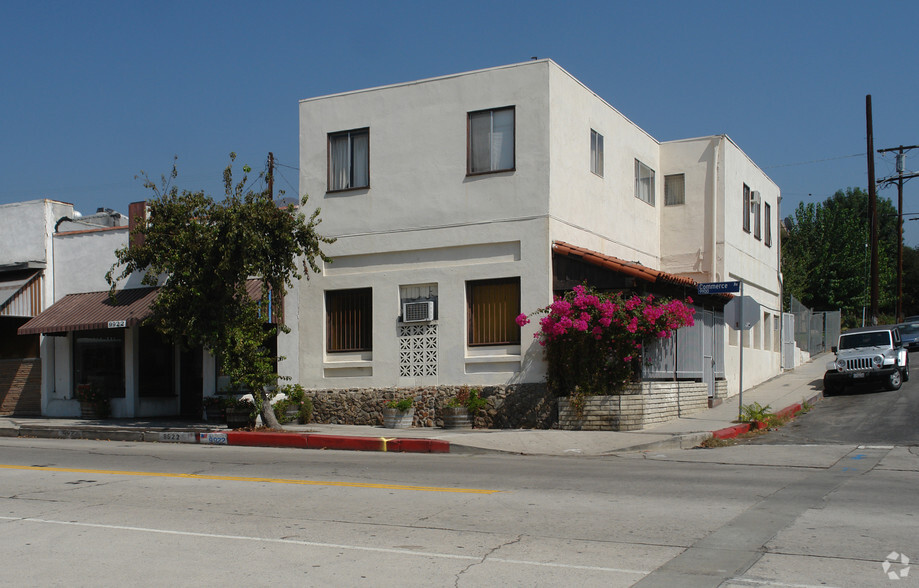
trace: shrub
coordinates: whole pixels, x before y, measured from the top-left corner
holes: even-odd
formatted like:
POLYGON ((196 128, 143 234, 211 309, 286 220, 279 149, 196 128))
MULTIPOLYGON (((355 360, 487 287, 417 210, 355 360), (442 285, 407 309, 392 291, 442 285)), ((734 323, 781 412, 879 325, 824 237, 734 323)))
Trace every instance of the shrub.
MULTIPOLYGON (((644 342, 653 338, 668 338, 674 329, 694 324, 690 297, 684 301, 659 299, 652 295, 644 297, 602 293, 584 286, 576 286, 573 290, 560 297, 547 307, 536 311, 533 315, 545 315, 539 320, 540 328, 534 335, 544 347, 548 364, 548 386, 557 395, 567 395, 578 389, 580 395, 599 395, 612 393, 626 383, 640 378, 644 342)), ((522 314, 517 317, 517 324, 522 326, 530 322, 528 315, 522 314)))
POLYGON ((386 406, 403 412, 407 411, 412 408, 413 404, 413 397, 405 397, 401 399, 395 399, 388 402, 386 406))

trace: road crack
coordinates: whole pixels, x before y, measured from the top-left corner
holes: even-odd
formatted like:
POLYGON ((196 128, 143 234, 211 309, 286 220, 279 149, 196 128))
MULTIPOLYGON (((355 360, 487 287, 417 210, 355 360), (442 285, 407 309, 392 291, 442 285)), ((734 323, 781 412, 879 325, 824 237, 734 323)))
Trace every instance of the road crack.
POLYGON ((525 535, 521 534, 516 536, 513 540, 507 541, 494 547, 484 554, 479 561, 471 563, 456 574, 454 584, 455 588, 459 588, 459 583, 463 575, 470 570, 475 567, 485 563, 487 559, 501 549, 520 542, 525 535))

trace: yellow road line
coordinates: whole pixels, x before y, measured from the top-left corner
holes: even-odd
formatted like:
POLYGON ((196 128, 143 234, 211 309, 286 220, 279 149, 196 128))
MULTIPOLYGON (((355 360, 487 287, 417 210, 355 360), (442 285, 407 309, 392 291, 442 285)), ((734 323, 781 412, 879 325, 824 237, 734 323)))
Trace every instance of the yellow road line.
POLYGON ((204 475, 191 474, 145 472, 110 470, 105 470, 14 465, 0 464, 0 469, 24 470, 111 475, 117 475, 192 479, 226 481, 253 482, 302 485, 363 488, 451 493, 476 494, 494 494, 502 491, 497 490, 452 488, 348 482, 318 481, 252 477, 204 475))

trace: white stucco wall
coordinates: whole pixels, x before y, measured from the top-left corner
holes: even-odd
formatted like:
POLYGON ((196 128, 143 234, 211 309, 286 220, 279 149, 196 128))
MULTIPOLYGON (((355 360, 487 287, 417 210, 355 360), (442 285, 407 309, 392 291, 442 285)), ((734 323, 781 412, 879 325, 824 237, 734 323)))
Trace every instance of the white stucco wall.
POLYGON ((721 149, 722 137, 716 136, 661 143, 662 172, 661 177, 662 191, 665 175, 684 174, 685 184, 685 204, 664 206, 662 193, 660 237, 661 245, 661 270, 679 275, 690 277, 699 282, 721 281, 719 270, 717 233, 721 209, 717 195, 719 154, 721 149))
MULTIPOLYGON (((282 363, 280 370, 309 388, 381 387, 448 384, 481 385, 543 380, 542 348, 533 344, 534 323, 522 330, 522 349, 471 348, 466 345, 466 281, 520 276, 522 309, 526 313, 546 305, 551 299, 551 242, 560 240, 700 281, 744 280, 748 291, 770 315, 778 314, 777 229, 779 189, 725 134, 661 144, 549 59, 502 67, 300 101, 300 191, 311 195, 310 206, 322 206, 321 232, 339 240, 325 249, 336 261, 293 291, 287 305, 292 334, 279 342, 282 353, 299 359, 282 363), (399 377, 398 329, 399 286, 433 283, 438 289, 439 375, 414 381, 399 377), (515 170, 479 176, 466 176, 467 114, 474 110, 515 107, 515 170), (373 288, 373 351, 360 354, 325 353, 325 291, 367 287, 373 288), (335 193, 327 193, 328 133, 369 127, 370 187, 335 193), (772 248, 741 230, 742 183, 759 192, 772 207, 772 248), (635 159, 655 170, 655 205, 635 198, 635 159), (686 205, 664 207, 665 175, 686 173, 686 205), (604 136, 604 176, 590 173, 590 129, 604 136)), ((779 358, 764 342, 768 335, 760 330, 745 357, 745 388, 779 372, 779 358)), ((725 363, 731 384, 736 384, 736 350, 727 339, 725 363)))
MULTIPOLYGON (((780 354, 773 345, 769 345, 775 315, 780 315, 781 302, 778 259, 779 249, 778 228, 780 193, 778 186, 730 139, 725 137, 723 143, 723 195, 720 199, 723 203, 723 264, 721 272, 725 280, 744 280, 744 294, 755 300, 761 307, 758 324, 745 335, 743 385, 747 389, 780 373, 780 354), (764 211, 766 202, 771 206, 772 246, 766 246, 764 216, 762 222, 763 232, 762 239, 755 239, 752 220, 750 233, 743 230, 743 184, 761 195, 764 211), (765 334, 763 312, 770 316, 770 335, 765 334)), ((739 368, 739 350, 737 334, 728 332, 725 350, 725 366, 736 365, 738 369, 728 370, 729 392, 733 395, 738 388, 739 368)))
MULTIPOLYGON (((109 286, 105 279, 105 275, 116 261, 115 251, 128 243, 129 231, 127 227, 120 227, 54 234, 53 244, 55 257, 54 270, 56 285, 54 293, 55 302, 67 294, 108 290, 109 286)), ((133 277, 118 287, 139 287, 139 280, 133 277)))
MULTIPOLYGON (((548 204, 548 77, 551 64, 544 61, 301 101, 301 191, 313 195, 310 204, 322 206, 322 232, 339 240, 323 249, 336 260, 319 275, 299 284, 299 321, 291 325, 299 345, 297 369, 281 364, 280 369, 309 388, 375 387, 450 384, 486 385, 542 380, 541 348, 534 344, 532 324, 522 329, 520 347, 467 347, 466 281, 519 276, 521 283, 521 309, 529 312, 548 303, 551 278, 547 222, 548 204), (435 284, 438 292, 438 375, 415 378, 399 377, 398 325, 400 285, 435 284), (515 170, 474 176, 466 175, 467 114, 472 111, 511 106, 515 108, 515 170), (373 291, 373 352, 360 354, 325 353, 325 290, 372 287, 373 291), (370 128, 370 188, 327 194, 327 133, 364 127, 370 128)), ((284 350, 293 346, 282 339, 284 350)))
POLYGON ((0 205, 0 265, 29 261, 50 262, 50 236, 53 231, 56 220, 62 216, 72 215, 73 209, 71 204, 45 199, 0 205))
POLYGON ((656 268, 660 266, 659 218, 663 192, 660 149, 657 141, 556 64, 550 62, 550 183, 551 239, 572 243, 603 253, 656 268), (655 199, 654 206, 635 197, 635 162, 636 158, 655 171, 655 199), (603 135, 604 168, 602 177, 590 171, 591 129, 603 135))

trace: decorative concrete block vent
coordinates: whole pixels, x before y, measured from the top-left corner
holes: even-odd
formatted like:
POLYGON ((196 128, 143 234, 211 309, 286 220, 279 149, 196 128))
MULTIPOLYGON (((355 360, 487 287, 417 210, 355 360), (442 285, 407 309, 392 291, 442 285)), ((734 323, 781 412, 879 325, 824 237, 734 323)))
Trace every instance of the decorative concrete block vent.
POLYGON ((617 395, 585 397, 580 415, 575 409, 569 398, 559 398, 559 428, 567 430, 597 430, 630 431, 639 430, 649 425, 664 422, 695 413, 708 408, 708 386, 705 382, 682 381, 648 381, 628 385, 617 395))

